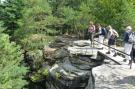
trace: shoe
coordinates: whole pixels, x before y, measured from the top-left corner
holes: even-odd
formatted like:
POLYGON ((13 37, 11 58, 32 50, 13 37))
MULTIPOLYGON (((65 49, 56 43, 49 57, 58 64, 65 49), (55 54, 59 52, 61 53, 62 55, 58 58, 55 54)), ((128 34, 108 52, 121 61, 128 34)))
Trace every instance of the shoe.
POLYGON ((128 64, 130 65, 132 62, 130 59, 128 64))
POLYGON ((103 50, 103 47, 100 49, 103 50))
POLYGON ((128 59, 124 59, 123 62, 126 62, 127 60, 128 59))
POLYGON ((109 50, 107 53, 106 51, 106 54, 110 54, 109 50))
POLYGON ((117 53, 116 53, 112 56, 115 57, 117 56, 117 53))
POLYGON ((102 48, 98 48, 99 50, 103 50, 103 46, 102 48))

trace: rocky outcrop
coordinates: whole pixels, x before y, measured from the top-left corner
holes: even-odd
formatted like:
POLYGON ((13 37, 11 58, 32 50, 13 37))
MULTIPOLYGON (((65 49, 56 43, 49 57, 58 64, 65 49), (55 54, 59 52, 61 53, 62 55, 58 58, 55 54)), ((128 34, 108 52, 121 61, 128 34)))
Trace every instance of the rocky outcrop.
MULTIPOLYGON (((103 61, 103 59, 99 58, 100 59, 95 59, 91 58, 91 55, 86 55, 74 53, 69 52, 72 50, 68 50, 68 46, 81 45, 85 46, 86 45, 90 45, 86 43, 82 44, 77 44, 72 42, 73 39, 72 38, 64 37, 60 38, 50 44, 49 47, 46 47, 46 45, 42 51, 42 56, 33 56, 32 54, 28 56, 28 59, 39 61, 38 63, 40 63, 40 67, 36 68, 34 69, 33 73, 31 73, 30 77, 33 83, 37 84, 44 84, 42 85, 36 86, 36 88, 41 89, 80 89, 95 89, 95 81, 92 73, 92 69, 97 66, 101 65, 103 61), (41 86, 46 86, 42 88, 41 87, 41 86), (39 60, 37 59, 40 58, 39 60)), ((33 60, 31 63, 32 64, 37 65, 33 60)), ((40 54, 39 50, 36 54, 40 54)), ((33 87, 32 89, 34 89, 33 87)))
POLYGON ((94 78, 92 74, 92 68, 97 66, 101 65, 102 62, 98 60, 93 60, 88 56, 79 55, 75 55, 69 54, 68 50, 67 50, 63 48, 60 49, 56 51, 57 55, 56 55, 53 57, 57 59, 57 61, 54 66, 51 67, 51 69, 49 69, 49 77, 47 79, 46 85, 47 83, 46 89, 70 89, 68 88, 73 89, 94 89, 95 85, 94 84, 94 78), (62 54, 63 52, 63 56, 62 54))
POLYGON ((57 50, 55 50, 53 55, 50 57, 54 57, 51 59, 55 59, 56 60, 53 66, 48 70, 49 72, 49 77, 47 79, 46 85, 46 89, 79 89, 95 89, 95 82, 92 72, 92 68, 93 68, 102 64, 103 60, 104 59, 93 59, 92 60, 91 55, 85 55, 78 53, 71 53, 69 49, 68 48, 69 44, 71 46, 77 46, 82 47, 91 45, 90 44, 90 42, 73 42, 70 40, 71 41, 56 40, 58 41, 54 41, 53 45, 59 44, 57 45, 61 46, 60 45, 62 41, 63 46, 62 44, 61 47, 54 47, 52 48, 57 48, 57 50), (67 43, 68 45, 68 46, 66 45, 67 43))

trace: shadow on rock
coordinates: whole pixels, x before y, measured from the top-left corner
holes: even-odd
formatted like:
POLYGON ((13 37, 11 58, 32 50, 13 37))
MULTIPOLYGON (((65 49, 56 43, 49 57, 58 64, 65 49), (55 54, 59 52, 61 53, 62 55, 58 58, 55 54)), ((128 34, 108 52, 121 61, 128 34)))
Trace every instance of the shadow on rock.
POLYGON ((121 80, 116 81, 117 84, 129 84, 135 86, 135 76, 127 76, 129 77, 125 77, 121 80))

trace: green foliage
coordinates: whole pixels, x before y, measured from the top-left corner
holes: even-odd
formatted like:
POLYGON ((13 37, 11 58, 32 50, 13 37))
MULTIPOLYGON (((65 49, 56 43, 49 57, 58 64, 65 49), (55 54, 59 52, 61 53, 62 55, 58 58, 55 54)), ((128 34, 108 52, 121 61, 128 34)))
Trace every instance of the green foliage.
POLYGON ((61 76, 60 73, 57 73, 56 71, 56 78, 58 81, 61 76))
POLYGON ((32 62, 32 67, 37 70, 41 67, 43 62, 44 62, 42 50, 35 50, 33 51, 29 51, 27 54, 28 59, 32 60, 33 64, 32 62))
POLYGON ((50 5, 52 5, 52 14, 58 18, 58 19, 62 19, 62 23, 64 23, 59 25, 62 25, 58 27, 62 30, 59 31, 62 33, 68 32, 69 33, 78 33, 80 29, 81 30, 87 29, 86 28, 86 26, 90 17, 89 15, 89 11, 88 8, 90 7, 85 6, 84 8, 82 5, 83 1, 77 0, 55 0, 51 2, 50 1, 50 5), (87 9, 84 11, 82 10, 87 9), (60 1, 59 2, 59 3, 56 2, 60 1), (85 11, 87 10, 88 12, 85 11), (83 15, 85 14, 86 16, 83 15))
POLYGON ((10 43, 9 38, 9 36, 1 33, 0 36, 0 45, 1 43, 0 48, 0 89, 22 89, 23 86, 27 84, 26 80, 23 79, 25 74, 26 74, 27 70, 26 67, 25 67, 21 64, 20 64, 23 59, 23 56, 19 46, 18 46, 14 43, 10 43))
POLYGON ((30 77, 33 83, 34 82, 39 82, 37 81, 41 80, 42 76, 40 74, 36 73, 34 74, 30 77))
MULTIPOLYGON (((0 22, 2 21, 3 25, 1 25, 7 29, 3 32, 7 32, 11 35, 12 40, 13 39, 22 46, 22 48, 28 51, 28 57, 29 55, 32 59, 34 68, 38 70, 35 71, 40 71, 43 62, 44 61, 42 55, 43 55, 41 49, 51 41, 53 40, 55 35, 60 35, 66 33, 66 32, 74 34, 83 34, 82 32, 89 27, 88 26, 90 20, 96 22, 96 23, 100 23, 104 26, 111 25, 120 33, 122 33, 125 26, 130 25, 134 27, 135 29, 135 1, 133 0, 7 0, 3 3, 0 3, 0 22)), ((26 72, 26 68, 19 65, 22 59, 22 54, 21 56, 20 48, 13 43, 9 43, 9 36, 2 34, 1 33, 4 31, 0 28, 0 55, 1 56, 0 61, 0 88, 5 89, 19 89, 23 86, 25 85, 26 81, 22 80, 23 76, 26 72), (17 82, 13 83, 11 83, 15 81, 17 82), (21 71, 16 71, 19 70, 21 71)), ((49 71, 45 70, 41 70, 43 72, 33 75, 32 80, 35 81, 41 78, 42 73, 43 75, 47 75, 49 71)), ((59 74, 60 73, 56 74, 57 78, 61 77, 60 76, 59 74)))
POLYGON ((1 19, 4 23, 4 25, 2 26, 6 27, 6 28, 5 32, 10 33, 8 34, 13 35, 14 29, 15 31, 18 27, 19 29, 19 26, 17 22, 17 20, 21 18, 22 16, 21 11, 23 7, 23 3, 22 0, 7 0, 2 4, 0 4, 0 21, 1 19))
POLYGON ((135 24, 134 25, 135 17, 135 12, 134 12, 135 10, 134 5, 132 0, 114 0, 116 1, 110 0, 100 0, 92 2, 96 4, 91 7, 95 8, 96 9, 92 10, 92 14, 97 18, 95 19, 97 23, 98 22, 101 23, 106 26, 110 24, 111 25, 120 32, 122 31, 123 27, 128 26, 126 25, 130 25, 134 26, 135 24))
POLYGON ((31 75, 30 80, 31 78, 32 82, 36 82, 41 81, 43 77, 48 77, 49 75, 49 70, 44 68, 42 68, 38 70, 39 71, 31 75))
MULTIPOLYGON (((18 43, 26 50, 30 50, 32 56, 34 60, 34 64, 38 69, 41 66, 37 66, 42 64, 42 55, 40 55, 41 53, 37 50, 41 50, 44 46, 45 45, 49 43, 49 41, 52 41, 53 37, 49 37, 53 35, 69 32, 67 33, 72 33, 76 34, 81 33, 86 29, 88 25, 90 20, 94 21, 94 22, 103 24, 105 26, 111 24, 114 28, 120 32, 124 31, 122 30, 126 25, 130 25, 135 26, 135 1, 131 0, 23 0, 8 0, 4 3, 0 5, 0 20, 4 23, 3 26, 7 29, 6 32, 10 31, 9 32, 16 41, 18 43), (41 58, 41 60, 38 59, 41 58)), ((0 31, 1 33, 3 30, 0 31)))
POLYGON ((1 21, 0 23, 0 33, 2 33, 5 29, 6 28, 2 27, 3 23, 1 21))
POLYGON ((41 49, 45 46, 43 45, 48 45, 50 41, 51 42, 54 38, 50 36, 46 36, 43 34, 33 34, 31 35, 30 35, 25 38, 21 40, 20 44, 22 45, 23 49, 28 50, 32 50, 41 49))
POLYGON ((24 1, 25 5, 25 7, 22 12, 24 17, 19 20, 18 21, 19 27, 20 25, 20 29, 16 30, 14 34, 14 38, 16 38, 16 41, 22 45, 22 46, 26 48, 24 49, 31 50, 40 49, 51 40, 51 37, 47 36, 48 35, 53 35, 58 33, 57 29, 55 29, 55 27, 59 21, 57 18, 52 15, 52 12, 51 7, 50 7, 48 2, 46 1, 48 0, 36 0, 38 1, 32 0, 26 0, 28 1, 24 1))
POLYGON ((84 0, 86 1, 78 0, 28 0, 24 1, 20 0, 7 0, 7 2, 3 4, 1 4, 0 8, 2 21, 4 21, 4 23, 7 28, 8 29, 12 29, 17 30, 14 35, 21 34, 20 38, 24 37, 24 38, 28 36, 26 35, 32 34, 43 33, 47 35, 52 35, 59 34, 67 32, 73 33, 79 32, 82 30, 86 29, 88 24, 91 19, 95 22, 100 23, 106 26, 110 24, 116 29, 118 29, 120 33, 124 26, 129 25, 135 26, 135 11, 134 4, 135 6, 135 1, 131 0, 114 0, 116 1, 108 0, 84 0), (16 29, 19 28, 19 31, 16 29))
POLYGON ((43 72, 42 70, 43 74, 44 75, 47 77, 49 76, 49 70, 47 69, 46 68, 43 72))
POLYGON ((32 0, 29 0, 25 1, 25 4, 26 2, 25 7, 22 12, 23 14, 23 18, 18 21, 18 24, 19 22, 21 28, 19 30, 21 31, 16 31, 22 33, 23 33, 23 37, 27 36, 27 35, 40 33, 49 34, 54 34, 56 33, 56 29, 53 28, 54 25, 57 24, 58 20, 56 17, 53 17, 51 8, 49 5, 49 3, 45 0, 36 0, 38 1, 32 0), (53 31, 47 31, 51 29, 53 31))

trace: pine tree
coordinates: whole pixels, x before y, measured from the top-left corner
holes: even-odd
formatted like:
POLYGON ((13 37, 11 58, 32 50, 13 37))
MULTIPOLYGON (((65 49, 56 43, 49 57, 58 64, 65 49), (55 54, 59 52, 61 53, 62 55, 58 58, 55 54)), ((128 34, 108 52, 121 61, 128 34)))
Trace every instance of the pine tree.
POLYGON ((109 25, 111 25, 120 32, 121 32, 124 26, 129 25, 135 26, 134 25, 135 17, 135 11, 134 4, 133 2, 135 1, 129 0, 114 0, 116 1, 110 0, 101 0, 95 1, 93 0, 93 4, 92 6, 93 10, 92 11, 92 15, 95 16, 95 21, 102 24, 106 26, 109 25))
POLYGON ((47 0, 28 0, 23 2, 24 3, 24 7, 21 13, 23 14, 22 18, 18 20, 18 23, 20 27, 19 29, 15 31, 14 36, 18 42, 18 43, 22 43, 20 44, 27 49, 33 50, 34 49, 43 48, 44 44, 45 45, 46 40, 47 41, 49 40, 48 35, 54 35, 58 33, 57 29, 56 29, 59 24, 59 20, 55 17, 52 14, 52 9, 49 4, 47 0))
POLYGON ((23 56, 19 46, 18 46, 14 43, 9 41, 9 36, 5 34, 1 33, 0 34, 0 45, 1 43, 0 48, 0 89, 22 89, 27 83, 25 79, 24 81, 24 75, 26 74, 27 70, 27 68, 22 65, 21 62, 23 60, 23 56))
POLYGON ((23 6, 23 1, 21 0, 5 0, 4 2, 0 4, 0 20, 4 22, 4 25, 2 26, 6 27, 5 32, 10 33, 8 34, 13 35, 14 31, 19 28, 19 26, 17 22, 17 20, 21 18, 22 17, 21 10, 22 10, 24 5, 23 6))

